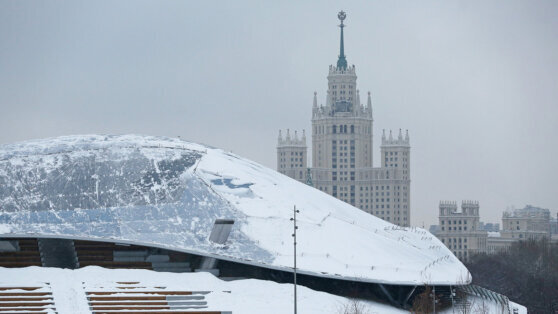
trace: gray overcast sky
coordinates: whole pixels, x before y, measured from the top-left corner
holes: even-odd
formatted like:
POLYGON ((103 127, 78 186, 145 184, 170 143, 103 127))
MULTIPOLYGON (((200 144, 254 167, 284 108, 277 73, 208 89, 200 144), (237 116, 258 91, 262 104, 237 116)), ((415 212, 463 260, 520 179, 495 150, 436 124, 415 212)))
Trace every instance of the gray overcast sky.
POLYGON ((349 64, 356 64, 360 93, 373 92, 375 157, 378 162, 381 129, 409 129, 412 147, 412 224, 417 225, 436 223, 438 200, 480 200, 482 221, 501 222, 501 212, 509 206, 531 204, 554 210, 558 208, 558 139, 558 1, 386 1, 382 2, 266 1, 0 1, 0 6, 0 143, 71 134, 95 133, 112 134, 132 133, 175 136, 220 147, 275 168, 275 148, 278 129, 310 129, 312 94, 317 90, 320 104, 325 102, 327 67, 337 61, 339 39, 336 14, 341 8, 347 12, 345 49, 349 64))

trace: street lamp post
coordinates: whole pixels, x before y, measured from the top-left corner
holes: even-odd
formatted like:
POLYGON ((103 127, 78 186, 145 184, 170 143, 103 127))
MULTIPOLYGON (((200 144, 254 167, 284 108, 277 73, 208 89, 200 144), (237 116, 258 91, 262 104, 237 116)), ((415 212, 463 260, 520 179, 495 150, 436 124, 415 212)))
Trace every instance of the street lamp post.
POLYGON ((293 275, 294 273, 294 313, 297 314, 297 275, 296 270, 297 269, 296 258, 297 257, 296 248, 297 244, 296 235, 298 227, 296 223, 296 214, 300 212, 296 208, 296 204, 293 208, 293 217, 289 220, 293 221, 293 232, 292 236, 293 238, 294 260, 293 275))
POLYGON ((437 302, 435 292, 435 287, 433 284, 433 288, 431 296, 432 296, 433 300, 433 313, 436 314, 436 304, 437 302))
POLYGON ((454 297, 456 296, 455 291, 455 290, 451 285, 450 288, 450 293, 452 305, 452 313, 455 313, 454 306, 454 297))

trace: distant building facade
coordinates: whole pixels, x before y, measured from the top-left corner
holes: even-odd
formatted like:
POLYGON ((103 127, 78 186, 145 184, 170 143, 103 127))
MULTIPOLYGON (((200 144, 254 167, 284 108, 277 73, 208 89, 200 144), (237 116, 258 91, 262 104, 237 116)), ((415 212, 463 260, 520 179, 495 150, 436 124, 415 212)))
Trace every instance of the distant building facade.
POLYGON ((550 237, 550 210, 527 205, 527 206, 521 209, 517 209, 512 211, 507 211, 503 213, 502 222, 502 227, 501 235, 503 238, 538 239, 545 237, 550 237))
POLYGON ((481 224, 480 219, 478 201, 463 201, 460 209, 454 201, 441 201, 439 205, 439 226, 431 226, 431 230, 436 230, 435 234, 460 260, 467 260, 473 255, 479 253, 493 253, 508 249, 513 242, 530 239, 551 238, 551 223, 549 210, 528 205, 522 209, 504 212, 502 216, 502 230, 497 229, 498 224, 481 224))
POLYGON ((480 220, 479 211, 479 205, 478 201, 462 201, 460 209, 458 208, 457 203, 452 201, 441 201, 439 205, 439 230, 436 235, 459 259, 466 260, 473 254, 484 252, 486 249, 487 231, 479 230, 479 224, 480 220))
POLYGON ((277 148, 277 169, 279 172, 302 182, 307 182, 307 151, 305 131, 303 130, 301 139, 299 139, 296 130, 293 137, 291 137, 290 130, 287 130, 285 137, 282 136, 281 131, 279 133, 277 148))
POLYGON ((369 92, 366 105, 361 104, 356 75, 355 66, 348 66, 344 51, 343 33, 345 14, 341 11, 338 16, 341 22, 340 54, 336 65, 329 66, 328 85, 325 105, 318 105, 317 93, 314 93, 312 112, 312 167, 310 171, 311 178, 307 178, 306 138, 299 140, 290 138, 289 130, 284 138, 280 132, 277 147, 278 171, 302 182, 312 182, 314 187, 380 218, 401 226, 410 226, 410 143, 408 131, 404 135, 400 128, 397 135, 383 131, 381 145, 381 167, 373 168, 373 124, 372 101, 369 92))
POLYGON ((489 232, 499 232, 500 230, 500 224, 498 223, 485 223, 481 221, 480 223, 479 221, 479 229, 482 230, 489 232))

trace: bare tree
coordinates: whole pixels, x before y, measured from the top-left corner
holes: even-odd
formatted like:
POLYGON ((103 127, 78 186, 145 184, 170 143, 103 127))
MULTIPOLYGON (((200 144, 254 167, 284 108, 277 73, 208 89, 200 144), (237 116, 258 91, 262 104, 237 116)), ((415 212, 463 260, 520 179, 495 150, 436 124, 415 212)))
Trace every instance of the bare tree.
POLYGON ((486 304, 485 300, 482 300, 482 302, 478 304, 474 307, 474 314, 488 314, 490 313, 490 309, 488 305, 489 304, 486 304))
POLYGON ((439 301, 439 299, 435 294, 433 297, 433 291, 431 286, 425 285, 423 292, 414 297, 411 313, 421 314, 425 314, 432 313, 434 309, 433 303, 439 301), (432 300, 434 296, 435 300, 432 300))
POLYGON ((461 301, 463 302, 459 302, 456 307, 457 313, 462 314, 468 314, 472 313, 472 309, 474 304, 470 302, 468 298, 466 298, 461 301))
POLYGON ((338 311, 339 314, 368 314, 368 310, 366 308, 365 303, 355 298, 351 298, 348 302, 340 307, 338 311))
POLYGON ((554 313, 558 308, 558 245, 549 241, 548 239, 538 241, 529 240, 513 243, 509 249, 492 255, 480 254, 473 256, 466 265, 473 277, 473 283, 507 296, 510 299, 527 307, 529 312, 536 313, 554 313))

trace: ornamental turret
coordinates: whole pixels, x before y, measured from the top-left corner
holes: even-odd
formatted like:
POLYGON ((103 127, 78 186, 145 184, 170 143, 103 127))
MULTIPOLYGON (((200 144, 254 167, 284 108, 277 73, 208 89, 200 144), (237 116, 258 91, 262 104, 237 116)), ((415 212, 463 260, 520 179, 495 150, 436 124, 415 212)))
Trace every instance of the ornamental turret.
POLYGON ((367 102, 366 112, 367 112, 370 118, 374 117, 373 116, 372 109, 372 104, 371 95, 370 91, 368 91, 368 95, 367 102))
POLYGON ((306 135, 304 130, 302 131, 302 135, 300 139, 296 130, 294 132, 294 137, 291 137, 290 130, 287 128, 286 136, 283 138, 281 130, 279 130, 277 149, 277 168, 279 172, 302 182, 306 182, 307 166, 307 156, 306 135))

